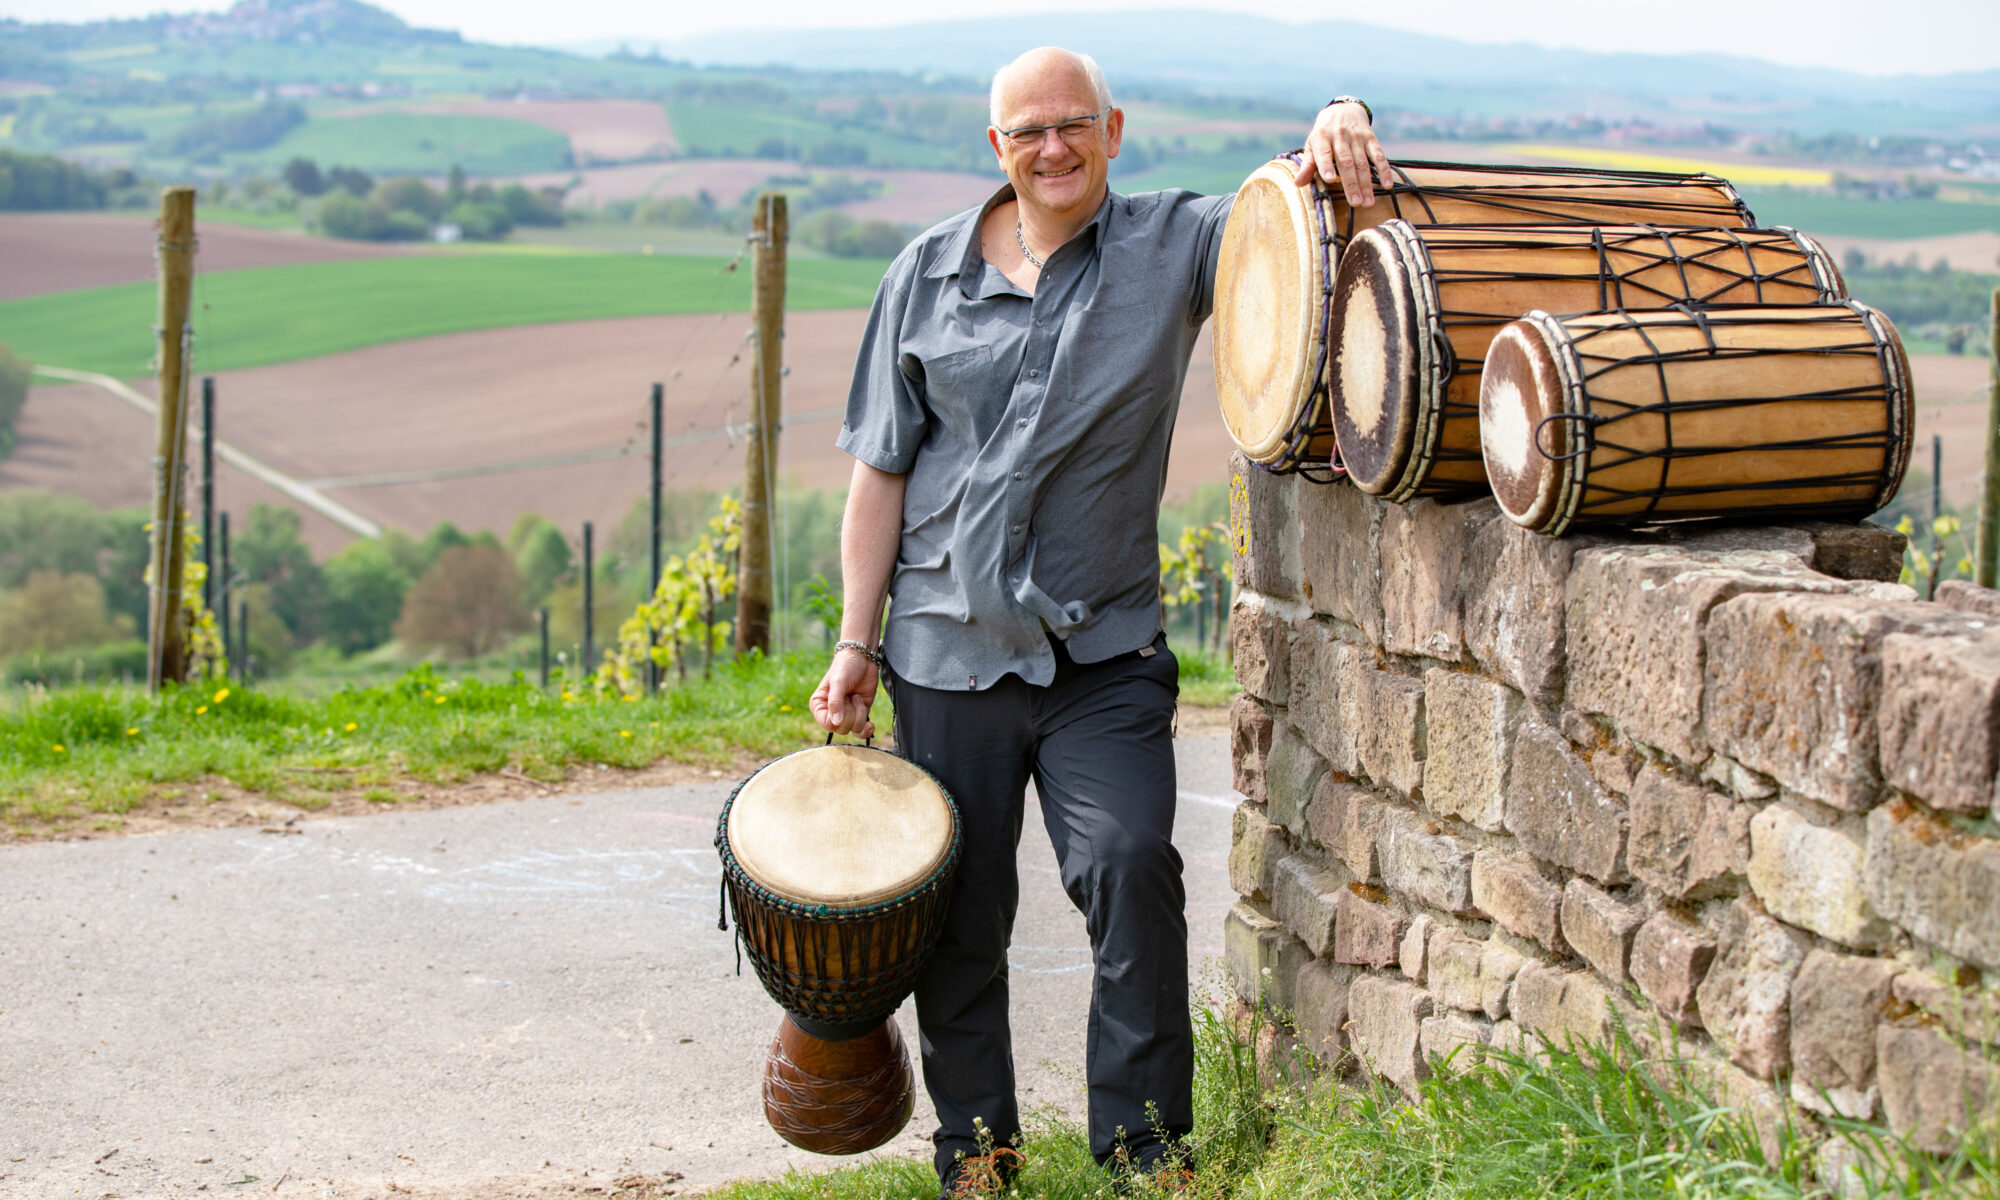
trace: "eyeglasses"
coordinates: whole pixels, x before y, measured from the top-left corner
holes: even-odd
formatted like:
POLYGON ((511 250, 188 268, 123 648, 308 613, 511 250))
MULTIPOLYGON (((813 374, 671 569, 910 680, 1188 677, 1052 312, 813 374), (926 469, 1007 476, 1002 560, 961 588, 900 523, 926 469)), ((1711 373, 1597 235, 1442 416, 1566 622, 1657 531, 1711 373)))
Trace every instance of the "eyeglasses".
POLYGON ((1037 126, 1028 126, 998 131, 1016 149, 1036 148, 1043 144, 1049 131, 1053 129, 1065 144, 1075 146, 1090 136, 1099 120, 1111 110, 1107 109, 1098 113, 1072 118, 1056 124, 1037 126))

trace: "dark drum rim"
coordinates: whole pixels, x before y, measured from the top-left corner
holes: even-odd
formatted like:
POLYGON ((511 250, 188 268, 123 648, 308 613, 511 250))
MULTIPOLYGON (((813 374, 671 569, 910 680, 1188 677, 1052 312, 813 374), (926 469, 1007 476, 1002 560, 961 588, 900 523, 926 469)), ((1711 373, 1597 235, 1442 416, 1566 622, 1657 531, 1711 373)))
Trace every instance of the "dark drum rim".
POLYGON ((1392 221, 1355 235, 1343 254, 1334 286, 1332 328, 1341 331, 1339 344, 1330 357, 1329 369, 1335 436, 1349 476, 1364 492, 1381 495, 1396 487, 1408 473, 1411 462, 1421 379, 1427 374, 1427 339, 1419 323, 1414 293, 1416 276, 1402 246, 1385 229, 1401 222, 1392 221), (1351 351, 1350 333, 1361 328, 1357 320, 1380 332, 1383 358, 1380 377, 1365 381, 1377 410, 1372 424, 1365 428, 1355 419, 1356 408, 1343 375, 1343 357, 1351 351))

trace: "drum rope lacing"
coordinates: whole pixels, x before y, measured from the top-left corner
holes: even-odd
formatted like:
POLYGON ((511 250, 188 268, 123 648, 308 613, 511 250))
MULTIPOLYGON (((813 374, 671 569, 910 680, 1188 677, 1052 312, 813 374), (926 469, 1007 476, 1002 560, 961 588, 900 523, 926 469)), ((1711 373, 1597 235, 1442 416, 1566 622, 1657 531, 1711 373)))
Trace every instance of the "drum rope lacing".
MULTIPOLYGON (((1589 246, 1596 263, 1599 312, 1676 308, 1685 310, 1727 303, 1778 302, 1766 292, 1782 283, 1812 294, 1788 303, 1839 303, 1845 296, 1829 287, 1824 250, 1789 226, 1760 231, 1637 224, 1628 229, 1593 227, 1589 246), (1679 283, 1676 289, 1647 282, 1644 276, 1664 269, 1679 283)), ((1430 312, 1429 333, 1446 366, 1438 384, 1483 372, 1483 358, 1459 356, 1449 343, 1446 328, 1506 324, 1519 313, 1445 309, 1437 298, 1451 285, 1508 282, 1577 283, 1580 273, 1437 266, 1433 251, 1560 251, 1563 244, 1509 227, 1446 226, 1450 239, 1433 244, 1417 237, 1411 254, 1430 312), (1484 236, 1457 236, 1461 230, 1484 236)), ((1480 462, 1481 453, 1428 443, 1438 441, 1434 429, 1429 441, 1412 444, 1413 472, 1426 478, 1433 463, 1480 462)), ((1444 418, 1477 419, 1478 405, 1439 398, 1436 405, 1444 418)), ((1388 494, 1394 500, 1449 491, 1430 478, 1388 494)), ((1587 452, 1588 446, 1564 456, 1543 454, 1556 462, 1587 452)), ((1542 420, 1579 419, 1582 414, 1555 414, 1542 420)), ((1469 485, 1463 491, 1484 495, 1485 488, 1469 485)))
MULTIPOLYGON (((1411 220, 1418 225, 1439 225, 1432 199, 1457 199, 1537 219, 1529 223, 1579 224, 1574 208, 1580 206, 1643 210, 1705 218, 1700 220, 1661 220, 1660 224, 1721 225, 1720 215, 1731 214, 1742 227, 1756 228, 1755 215, 1727 181, 1708 173, 1680 173, 1576 167, 1498 167, 1488 164, 1412 160, 1391 165, 1397 182, 1380 191, 1393 216, 1402 216, 1404 198, 1421 208, 1426 220, 1411 220), (1589 196, 1589 184, 1516 182, 1478 185, 1422 183, 1411 174, 1411 170, 1439 170, 1488 175, 1526 175, 1596 181, 1621 188, 1620 196, 1589 196), (1691 199, 1646 201, 1628 195, 1632 188, 1708 188, 1726 199, 1701 204, 1691 199), (1547 207, 1555 202, 1569 207, 1547 207)), ((1342 242, 1353 236, 1357 210, 1349 205, 1342 242)))
POLYGON ((925 877, 903 893, 889 899, 851 906, 805 903, 774 893, 751 877, 734 855, 728 839, 729 816, 743 788, 782 757, 735 785, 719 813, 715 844, 723 867, 718 889, 718 930, 728 932, 732 909, 736 919, 734 942, 739 976, 745 950, 765 991, 788 1012, 811 1021, 878 1021, 887 1017, 906 996, 924 962, 933 927, 942 920, 949 884, 962 850, 963 829, 958 806, 948 790, 932 776, 950 814, 951 838, 940 860, 925 877), (913 920, 896 929, 884 919, 907 911, 913 920), (836 978, 826 968, 837 960, 843 969, 836 978), (857 963, 868 969, 858 972, 846 969, 857 963), (793 919, 780 924, 772 920, 775 915, 793 919), (746 926, 757 936, 745 937, 746 926))
MULTIPOLYGON (((1579 370, 1578 408, 1546 415, 1535 424, 1536 450, 1552 462, 1570 462, 1602 448, 1616 453, 1601 463, 1592 458, 1593 473, 1637 462, 1755 451, 1881 450, 1885 468, 1772 479, 1662 486, 1647 491, 1578 478, 1574 490, 1599 494, 1576 502, 1569 516, 1544 531, 1555 536, 1588 511, 1644 500, 1650 513, 1669 497, 1875 485, 1873 507, 1885 502, 1903 473, 1896 449, 1901 442, 1902 406, 1907 384, 1896 367, 1888 334, 1874 321, 1872 310, 1851 300, 1828 304, 1828 312, 1786 323, 1796 325, 1833 324, 1859 317, 1869 340, 1776 350, 1728 346, 1716 337, 1715 329, 1764 323, 1768 307, 1751 305, 1705 307, 1682 303, 1663 309, 1684 315, 1702 335, 1703 345, 1688 350, 1660 350, 1641 314, 1618 312, 1623 319, 1572 334, 1546 313, 1529 314, 1543 329, 1563 332, 1563 346, 1553 348, 1572 357, 1579 370), (1674 400, 1666 368, 1675 362, 1748 360, 1776 353, 1832 357, 1871 357, 1883 366, 1882 382, 1756 397, 1758 405, 1802 402, 1887 404, 1890 419, 1883 433, 1834 434, 1708 447, 1672 443, 1672 415, 1744 407, 1745 399, 1674 400), (1591 382, 1610 372, 1632 367, 1652 367, 1659 381, 1661 401, 1637 405, 1592 393, 1591 382), (1660 416, 1667 427, 1664 445, 1648 448, 1611 441, 1603 432, 1618 423, 1645 416, 1660 416), (1590 355, 1588 343, 1620 333, 1636 333, 1652 351, 1642 355, 1590 355), (1572 448, 1561 455, 1546 450, 1542 429, 1556 422, 1568 422, 1575 431, 1572 448)), ((1853 513, 1859 503, 1852 498, 1801 502, 1784 510, 1804 515, 1853 513)))

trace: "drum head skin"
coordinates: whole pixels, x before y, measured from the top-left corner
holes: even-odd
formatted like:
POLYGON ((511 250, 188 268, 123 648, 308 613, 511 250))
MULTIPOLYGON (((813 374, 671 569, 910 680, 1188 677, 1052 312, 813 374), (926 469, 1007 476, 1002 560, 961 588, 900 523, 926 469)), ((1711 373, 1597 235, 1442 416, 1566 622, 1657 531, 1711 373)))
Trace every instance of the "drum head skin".
POLYGON ((1419 361, 1422 349, 1418 283, 1398 246, 1379 229, 1357 235, 1344 253, 1336 282, 1332 323, 1340 338, 1330 367, 1336 436, 1349 477, 1364 491, 1379 495, 1394 489, 1409 465, 1419 412, 1419 391, 1427 375, 1419 361))
POLYGON ((1497 502, 1509 519, 1530 530, 1540 530, 1550 521, 1568 464, 1570 420, 1543 421, 1561 408, 1569 394, 1547 339, 1531 318, 1510 323, 1495 337, 1486 359, 1480 390, 1480 428, 1484 464, 1497 502))
POLYGON ((1268 163, 1250 176, 1240 188, 1220 245, 1212 339, 1217 391, 1225 424, 1233 440, 1251 461, 1267 464, 1277 461, 1316 381, 1321 290, 1318 230, 1311 210, 1311 192, 1295 185, 1289 162, 1268 163))
POLYGON ((741 786, 732 804, 726 828, 729 847, 743 873, 774 894, 797 903, 842 908, 862 907, 896 898, 914 890, 948 858, 955 836, 955 818, 945 792, 926 771, 886 751, 851 745, 829 745, 795 753, 767 764, 741 786))

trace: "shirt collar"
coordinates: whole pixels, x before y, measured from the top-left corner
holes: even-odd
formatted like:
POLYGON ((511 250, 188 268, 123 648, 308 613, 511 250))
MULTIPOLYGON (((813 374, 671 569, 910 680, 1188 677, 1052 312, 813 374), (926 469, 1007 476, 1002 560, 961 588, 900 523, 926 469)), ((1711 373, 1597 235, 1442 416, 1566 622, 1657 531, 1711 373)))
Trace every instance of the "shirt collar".
MULTIPOLYGON (((981 298, 980 288, 985 266, 979 235, 985 219, 994 208, 1016 197, 1015 187, 1009 182, 1003 184, 952 236, 939 246, 925 274, 928 278, 943 279, 957 275, 962 290, 968 298, 981 298)), ((1116 193, 1108 190, 1097 212, 1077 233, 1092 232, 1101 242, 1116 193)))

